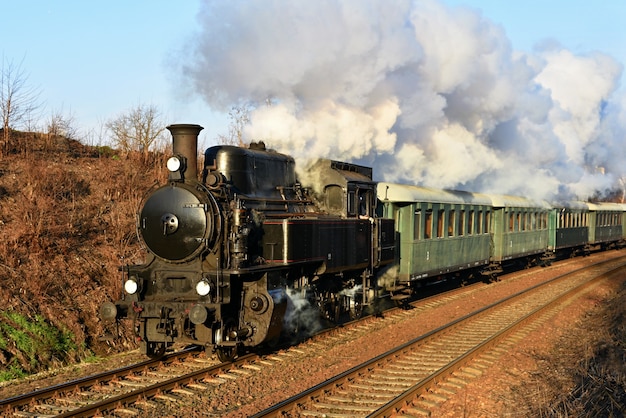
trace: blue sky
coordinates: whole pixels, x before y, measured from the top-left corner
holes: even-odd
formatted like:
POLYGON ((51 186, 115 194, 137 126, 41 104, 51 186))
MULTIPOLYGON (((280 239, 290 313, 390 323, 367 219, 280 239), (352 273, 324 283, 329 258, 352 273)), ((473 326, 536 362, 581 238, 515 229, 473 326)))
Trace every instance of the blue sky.
POLYGON ((531 51, 536 44, 546 39, 556 40, 574 53, 586 53, 593 50, 601 51, 613 56, 623 64, 626 57, 626 30, 624 23, 626 16, 626 2, 610 0, 589 1, 585 0, 445 0, 444 3, 454 6, 464 5, 482 11, 483 16, 503 27, 514 48, 520 50, 531 51))
MULTIPOLYGON (((5 60, 21 63, 31 85, 40 88, 46 116, 54 112, 71 113, 80 130, 95 126, 139 104, 151 103, 159 107, 168 122, 190 122, 205 125, 205 138, 211 139, 226 132, 228 120, 224 115, 217 115, 197 98, 184 100, 177 96, 177 77, 167 63, 198 27, 197 17, 201 0, 172 1, 168 0, 141 0, 137 1, 103 0, 83 1, 5 0, 3 19, 0 29, 0 50, 5 60)), ((597 50, 609 54, 622 64, 626 61, 626 2, 607 0, 592 1, 572 0, 443 0, 445 4, 453 6, 465 5, 480 11, 485 18, 502 26, 514 49, 528 52, 539 42, 548 39, 558 41, 576 54, 597 50)))

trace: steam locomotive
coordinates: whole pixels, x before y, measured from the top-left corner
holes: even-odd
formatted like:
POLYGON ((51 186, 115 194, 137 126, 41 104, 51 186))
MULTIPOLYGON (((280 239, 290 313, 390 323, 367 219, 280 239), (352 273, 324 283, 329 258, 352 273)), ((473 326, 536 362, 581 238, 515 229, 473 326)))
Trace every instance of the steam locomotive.
POLYGON ((334 322, 348 315, 356 317, 384 296, 402 304, 418 287, 444 279, 480 277, 492 280, 509 265, 525 266, 550 263, 557 254, 586 254, 593 248, 607 249, 623 246, 626 238, 626 204, 572 202, 556 205, 521 197, 433 189, 412 185, 374 182, 371 168, 322 158, 306 170, 310 179, 305 186, 297 180, 293 158, 265 148, 263 143, 251 144, 249 148, 217 146, 206 149, 200 182, 197 171, 197 140, 201 125, 169 125, 173 140, 173 156, 167 161, 168 183, 148 193, 140 205, 136 221, 137 237, 148 252, 145 264, 124 266, 124 293, 120 301, 103 303, 100 316, 108 322, 131 317, 143 353, 156 358, 177 342, 211 346, 222 361, 233 359, 241 349, 273 344, 284 334, 298 329, 302 316, 292 315, 296 302, 304 302, 320 316, 334 322))
POLYGON ((298 298, 316 306, 327 319, 335 320, 346 313, 356 316, 375 299, 375 270, 394 261, 394 220, 375 217, 376 189, 371 168, 329 160, 319 160, 313 169, 317 180, 309 189, 297 182, 294 158, 266 149, 263 143, 253 144, 248 149, 231 146, 215 146, 206 150, 201 182, 197 174, 197 139, 202 127, 198 125, 179 124, 167 126, 173 137, 173 156, 167 161, 168 183, 147 194, 141 203, 136 222, 137 234, 148 254, 145 264, 124 266, 124 294, 121 300, 105 303, 100 310, 103 319, 133 318, 142 352, 152 357, 161 356, 175 341, 212 346, 221 360, 233 359, 240 348, 274 343, 279 339, 291 299, 298 298))

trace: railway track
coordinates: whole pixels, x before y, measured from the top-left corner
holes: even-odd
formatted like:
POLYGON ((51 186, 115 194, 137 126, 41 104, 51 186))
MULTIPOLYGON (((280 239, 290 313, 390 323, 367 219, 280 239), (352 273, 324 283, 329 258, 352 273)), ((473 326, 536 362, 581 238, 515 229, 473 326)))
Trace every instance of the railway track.
MULTIPOLYGON (((26 417, 87 417, 107 413, 117 416, 134 415, 155 406, 149 403, 160 399, 169 402, 176 402, 176 396, 191 395, 193 390, 203 390, 207 388, 206 381, 218 384, 226 379, 232 379, 243 374, 242 370, 270 366, 274 363, 283 361, 280 355, 261 358, 253 354, 242 357, 232 363, 222 363, 203 357, 194 347, 167 356, 160 360, 149 360, 102 373, 77 379, 24 394, 0 400, 0 411, 3 416, 26 417)), ((417 311, 432 308, 452 301, 461 295, 472 291, 472 287, 480 287, 481 282, 461 289, 455 289, 422 299, 415 304, 417 311)), ((375 316, 346 323, 340 332, 352 333, 351 327, 359 327, 361 323, 369 321, 376 322, 375 316)), ((396 307, 385 311, 389 321, 402 320, 402 308, 396 307)), ((316 337, 323 340, 328 333, 338 333, 331 329, 321 333, 316 337)))
POLYGON ((614 274, 623 274, 624 262, 620 259, 597 264, 572 273, 568 273, 518 293, 470 314, 379 356, 259 413, 253 417, 336 417, 359 416, 387 417, 394 416, 420 416, 429 415, 429 408, 450 396, 469 379, 478 376, 487 368, 503 345, 512 345, 540 324, 570 300, 603 280, 607 280, 614 274))
MULTIPOLYGON (((175 400, 176 392, 183 394, 191 390, 207 388, 198 381, 212 380, 219 383, 221 379, 228 379, 247 368, 263 367, 280 360, 278 356, 267 356, 264 361, 255 355, 245 356, 232 363, 222 363, 203 357, 194 347, 165 356, 159 360, 152 359, 113 370, 73 380, 20 395, 0 400, 0 415, 20 417, 70 417, 91 416, 106 412, 133 415, 142 408, 139 404, 149 404, 149 399, 175 400), (139 402, 135 407, 129 406, 139 402)), ((464 288, 458 288, 421 299, 415 306, 419 309, 427 309, 448 303, 482 283, 475 283, 464 288)), ((349 332, 351 326, 368 321, 377 321, 374 316, 345 323, 343 330, 349 332)), ((386 315, 393 316, 393 312, 401 312, 403 308, 396 307, 386 310, 386 315)), ((319 333, 317 338, 324 338, 324 334, 335 330, 330 329, 319 333)))
POLYGON ((114 408, 145 396, 150 396, 151 388, 158 387, 156 393, 167 387, 167 383, 173 376, 184 375, 217 369, 221 366, 218 362, 202 357, 197 348, 189 348, 169 355, 159 360, 148 360, 132 365, 70 381, 6 399, 0 400, 0 413, 4 416, 27 417, 66 417, 92 416, 100 411, 114 408))
MULTIPOLYGON (((243 357, 233 364, 223 364, 207 358, 192 349, 171 355, 160 361, 150 360, 102 374, 91 376, 0 401, 0 415, 21 417, 74 416, 93 416, 105 413, 115 416, 145 416, 159 407, 159 403, 175 404, 191 396, 203 397, 225 382, 244 378, 263 368, 274 368, 284 361, 298 361, 301 350, 296 347, 283 353, 259 357, 252 355, 243 357)), ((331 331, 328 336, 319 336, 314 339, 312 346, 324 345, 334 338, 341 341, 347 340, 360 333, 368 333, 375 329, 387 327, 390 323, 405 321, 408 312, 399 309, 386 312, 384 321, 373 317, 331 331)), ((482 285, 478 284, 420 300, 414 304, 411 314, 437 307, 480 289, 482 285)), ((525 274, 520 274, 514 280, 521 280, 525 274)), ((438 357, 442 352, 440 348, 436 348, 438 357)), ((354 411, 346 415, 361 415, 354 411)), ((327 410, 323 415, 332 416, 327 410)), ((425 354, 427 358, 437 356, 425 354)), ((330 402, 335 402, 336 398, 330 398, 330 402)), ((448 384, 453 386, 454 378, 448 384)), ((408 363, 416 362, 409 358, 408 363)), ((465 373, 472 373, 471 369, 465 373)))

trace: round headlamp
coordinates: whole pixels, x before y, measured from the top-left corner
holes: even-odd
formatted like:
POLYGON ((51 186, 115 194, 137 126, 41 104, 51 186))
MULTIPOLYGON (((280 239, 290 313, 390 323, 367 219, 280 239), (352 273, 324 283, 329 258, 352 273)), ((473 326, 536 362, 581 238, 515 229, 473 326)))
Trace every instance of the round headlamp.
POLYGON ((106 301, 102 306, 101 305, 100 312, 101 318, 105 320, 114 320, 117 316, 117 309, 116 305, 111 302, 106 301))
POLYGON ((190 309, 189 316, 191 322, 197 325, 205 323, 208 317, 208 313, 205 307, 201 305, 197 304, 190 309))
POLYGON ((170 172, 175 172, 179 170, 182 166, 182 162, 179 157, 175 156, 171 157, 167 160, 167 167, 170 172))
POLYGON ((205 280, 200 280, 196 285, 196 292, 201 296, 205 296, 209 294, 211 290, 211 285, 205 280))
POLYGON ((136 293, 138 289, 138 284, 135 280, 131 279, 128 279, 124 284, 124 288, 127 294, 131 295, 136 293))

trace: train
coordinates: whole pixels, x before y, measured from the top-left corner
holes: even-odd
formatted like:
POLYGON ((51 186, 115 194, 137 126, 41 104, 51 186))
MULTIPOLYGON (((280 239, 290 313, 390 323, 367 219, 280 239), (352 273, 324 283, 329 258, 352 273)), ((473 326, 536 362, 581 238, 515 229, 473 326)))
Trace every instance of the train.
POLYGON ((221 361, 233 360, 242 351, 275 344, 302 325, 295 309, 303 302, 318 316, 332 322, 358 317, 385 297, 401 305, 425 284, 458 277, 497 277, 509 264, 548 264, 558 253, 583 254, 595 248, 623 247, 626 236, 626 204, 574 202, 557 206, 521 197, 430 189, 421 186, 373 181, 373 168, 324 158, 306 168, 306 185, 297 177, 294 157, 268 149, 263 142, 251 143, 247 148, 227 145, 212 146, 205 151, 201 173, 197 161, 198 136, 203 127, 192 124, 175 124, 167 127, 172 137, 172 156, 167 160, 168 182, 145 193, 136 215, 136 234, 147 255, 144 264, 123 265, 123 291, 119 299, 101 304, 100 317, 106 324, 118 324, 123 319, 130 319, 142 353, 158 358, 176 343, 200 345, 213 350, 221 361))

